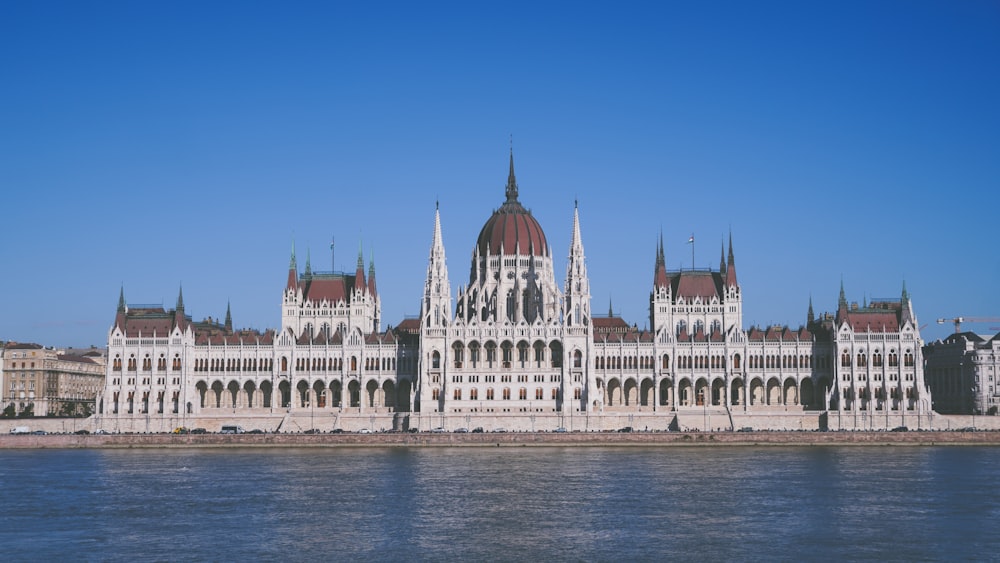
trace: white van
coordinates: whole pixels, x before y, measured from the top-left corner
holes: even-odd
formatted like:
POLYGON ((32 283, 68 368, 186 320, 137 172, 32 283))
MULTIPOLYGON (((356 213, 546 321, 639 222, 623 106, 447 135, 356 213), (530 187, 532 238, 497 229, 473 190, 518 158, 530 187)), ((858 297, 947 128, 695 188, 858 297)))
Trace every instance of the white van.
POLYGON ((241 434, 245 432, 244 427, 237 425, 225 425, 221 427, 220 434, 241 434))
POLYGON ((10 429, 10 434, 31 434, 30 427, 26 426, 17 426, 10 429))

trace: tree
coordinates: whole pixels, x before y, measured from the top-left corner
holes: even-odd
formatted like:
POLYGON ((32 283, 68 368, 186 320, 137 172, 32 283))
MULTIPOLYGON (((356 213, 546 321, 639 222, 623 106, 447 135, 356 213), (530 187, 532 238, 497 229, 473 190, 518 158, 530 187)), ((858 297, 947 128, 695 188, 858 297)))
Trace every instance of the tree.
POLYGON ((34 417, 34 413, 33 411, 34 407, 34 403, 29 403, 20 414, 19 416, 22 418, 34 417))
POLYGON ((12 418, 16 416, 16 408, 14 403, 10 403, 5 407, 3 411, 2 416, 6 418, 12 418))

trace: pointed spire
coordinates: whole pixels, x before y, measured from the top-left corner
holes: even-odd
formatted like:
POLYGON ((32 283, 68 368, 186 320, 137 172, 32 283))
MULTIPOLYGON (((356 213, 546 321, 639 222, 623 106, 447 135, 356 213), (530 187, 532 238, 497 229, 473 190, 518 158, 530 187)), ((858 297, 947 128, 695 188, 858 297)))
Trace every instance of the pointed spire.
POLYGON ((905 280, 903 280, 902 287, 902 292, 901 299, 904 305, 908 304, 909 302, 909 296, 905 280))
POLYGON ((355 280, 355 289, 359 291, 363 291, 366 289, 366 285, 364 273, 363 248, 362 243, 359 239, 359 251, 356 265, 355 280))
POLYGON ((120 290, 120 294, 117 309, 118 312, 123 313, 126 311, 126 304, 124 294, 123 283, 120 290))
POLYGON ((726 281, 728 286, 733 287, 737 285, 737 279, 732 238, 732 233, 730 229, 729 236, 729 242, 728 257, 726 269, 726 281))
POLYGON ((518 188, 515 177, 514 168, 513 152, 511 147, 510 153, 509 174, 505 191, 506 197, 508 202, 516 202, 518 197, 518 188))
POLYGON ((609 318, 614 316, 612 302, 610 295, 609 298, 609 305, 608 316, 609 318))
POLYGON ((661 227, 657 250, 656 263, 654 273, 654 288, 666 287, 669 283, 669 279, 666 272, 665 255, 663 237, 663 232, 661 227))
POLYGON ((305 276, 312 276, 311 263, 311 252, 309 248, 307 248, 307 257, 305 267, 305 276))
POLYGON ((726 262, 725 247, 725 243, 720 241, 720 247, 721 245, 720 254, 720 270, 719 268, 720 273, 726 273, 726 262))
POLYGON ((844 288, 843 279, 841 279, 840 286, 840 291, 838 301, 838 311, 842 310, 846 312, 848 306, 847 302, 844 288))
POLYGON ((295 247, 294 239, 293 238, 291 249, 291 255, 289 268, 297 270, 296 258, 295 247))
POLYGON ((183 311, 184 307, 183 295, 182 288, 182 287, 183 286, 179 287, 179 291, 176 306, 176 310, 179 311, 183 311))
POLYGON ((812 299, 811 294, 809 298, 809 303, 807 315, 807 323, 810 324, 814 322, 815 318, 812 299))
POLYGON ((230 302, 227 299, 227 308, 225 320, 225 328, 228 332, 232 332, 233 327, 232 326, 232 322, 230 302))
POLYGON ((443 243, 441 231, 441 226, 439 206, 440 205, 436 204, 434 229, 431 252, 433 256, 435 250, 439 248, 443 249, 443 243))
POLYGON ((370 250, 370 257, 368 275, 368 287, 369 293, 373 296, 377 294, 376 288, 375 273, 374 257, 373 250, 370 250))
POLYGON ((665 255, 663 237, 663 232, 661 227, 658 246, 657 251, 656 264, 665 266, 665 255))
POLYGON ((573 229, 571 241, 571 253, 579 249, 582 253, 582 239, 580 229, 579 220, 578 205, 575 201, 574 209, 573 224, 573 229))

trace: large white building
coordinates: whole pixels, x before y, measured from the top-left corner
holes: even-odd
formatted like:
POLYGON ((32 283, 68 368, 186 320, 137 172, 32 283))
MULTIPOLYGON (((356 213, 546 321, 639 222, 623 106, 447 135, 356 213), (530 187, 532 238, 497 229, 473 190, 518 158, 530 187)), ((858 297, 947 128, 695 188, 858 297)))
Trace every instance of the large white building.
POLYGON ((307 414, 313 428, 372 426, 397 429, 471 425, 522 428, 566 427, 596 429, 635 424, 653 428, 732 428, 747 425, 788 428, 809 426, 880 427, 905 423, 907 416, 931 414, 929 393, 923 379, 919 327, 904 285, 901 299, 849 305, 842 289, 836 313, 814 316, 811 302, 805 326, 742 327, 743 296, 737 276, 732 237, 717 269, 666 270, 662 238, 656 251, 649 303, 649 330, 639 330, 620 317, 593 314, 580 213, 574 205, 565 275, 560 286, 551 249, 540 224, 522 204, 511 155, 504 201, 485 222, 473 249, 468 282, 453 288, 443 240, 440 210, 436 209, 420 315, 383 331, 373 261, 366 274, 360 249, 355 273, 314 272, 308 260, 300 274, 293 249, 282 301, 280 329, 261 332, 234 329, 228 309, 225 321, 194 322, 186 313, 180 294, 175 309, 126 304, 123 293, 109 338, 107 382, 98 407, 102 418, 135 429, 137 420, 177 422, 245 417, 271 429, 307 414))

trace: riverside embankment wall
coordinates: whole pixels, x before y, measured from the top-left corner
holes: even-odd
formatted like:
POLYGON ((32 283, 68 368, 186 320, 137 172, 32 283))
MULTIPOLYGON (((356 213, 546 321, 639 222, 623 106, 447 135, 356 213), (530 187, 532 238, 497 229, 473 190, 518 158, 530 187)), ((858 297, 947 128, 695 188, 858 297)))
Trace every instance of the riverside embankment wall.
POLYGON ((597 446, 648 447, 764 446, 887 446, 1000 445, 1000 432, 887 432, 845 431, 839 432, 586 432, 460 433, 300 434, 200 434, 196 435, 150 434, 77 435, 71 434, 29 435, 0 435, 0 449, 55 448, 220 448, 303 447, 562 447, 597 446))

